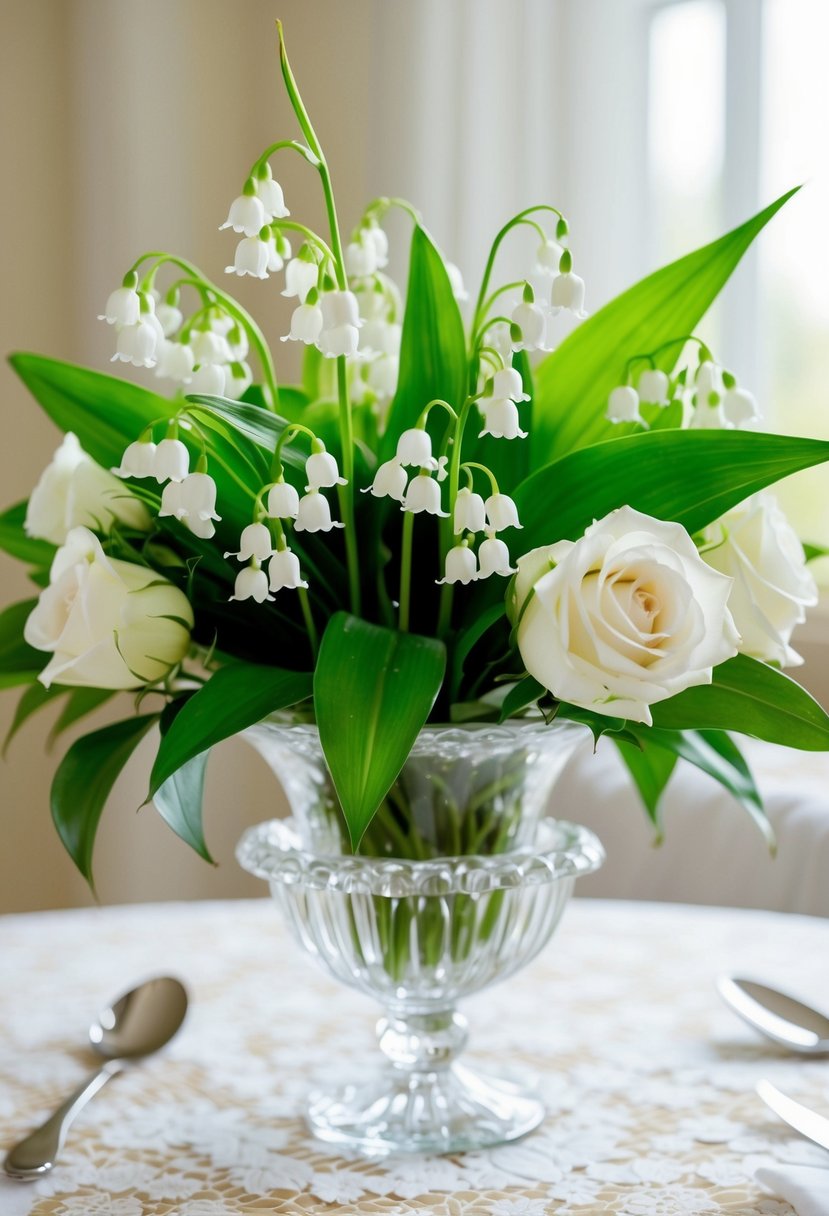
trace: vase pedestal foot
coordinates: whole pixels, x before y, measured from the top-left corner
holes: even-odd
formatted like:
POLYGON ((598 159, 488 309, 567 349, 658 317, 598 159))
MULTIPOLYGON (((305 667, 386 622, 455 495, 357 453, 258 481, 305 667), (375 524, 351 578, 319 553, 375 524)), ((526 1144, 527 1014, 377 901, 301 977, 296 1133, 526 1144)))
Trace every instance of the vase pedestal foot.
POLYGON ((490 1078, 456 1063, 447 1069, 415 1074, 388 1068, 372 1078, 329 1093, 315 1093, 308 1108, 307 1121, 317 1139, 346 1146, 369 1155, 400 1153, 424 1153, 443 1154, 475 1150, 517 1139, 535 1129, 545 1116, 544 1106, 536 1096, 512 1083, 490 1078))

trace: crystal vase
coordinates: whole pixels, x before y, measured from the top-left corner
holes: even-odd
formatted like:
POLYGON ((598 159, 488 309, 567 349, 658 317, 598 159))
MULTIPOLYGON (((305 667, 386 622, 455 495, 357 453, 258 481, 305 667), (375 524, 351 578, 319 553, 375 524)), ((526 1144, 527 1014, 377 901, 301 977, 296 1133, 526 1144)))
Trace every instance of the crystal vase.
POLYGON ((337 979, 372 996, 386 1011, 377 1028, 384 1063, 375 1075, 335 1091, 312 1095, 307 1121, 318 1138, 367 1152, 458 1152, 512 1140, 535 1128, 545 1113, 538 1097, 510 1082, 475 1073, 457 1060, 467 1038, 466 1021, 456 1008, 458 1000, 506 978, 529 962, 551 937, 578 876, 598 868, 604 858, 600 843, 587 829, 543 816, 556 780, 581 735, 577 726, 535 724, 425 728, 355 854, 350 853, 341 812, 326 768, 315 726, 264 724, 248 733, 285 788, 294 816, 252 827, 241 840, 237 855, 243 868, 268 881, 301 945, 337 979))

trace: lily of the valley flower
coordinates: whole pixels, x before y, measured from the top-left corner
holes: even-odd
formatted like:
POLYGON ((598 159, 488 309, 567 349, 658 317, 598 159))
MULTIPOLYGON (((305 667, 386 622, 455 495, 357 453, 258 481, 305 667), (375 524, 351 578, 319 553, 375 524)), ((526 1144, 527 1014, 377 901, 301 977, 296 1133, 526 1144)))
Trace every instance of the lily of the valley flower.
POLYGON ((554 276, 558 274, 560 261, 563 250, 561 245, 554 240, 547 238, 538 247, 536 253, 536 269, 545 275, 554 276))
POLYGON ((269 219, 278 219, 288 217, 291 213, 285 206, 284 195, 281 185, 273 178, 269 167, 266 167, 266 176, 258 179, 256 183, 256 193, 269 219))
POLYGON ((253 560, 260 562, 267 560, 273 552, 273 545, 270 531, 266 525, 260 522, 254 522, 243 529, 240 540, 240 550, 236 552, 225 552, 224 557, 236 557, 241 563, 253 560))
POLYGON ((442 510, 440 486, 428 471, 423 470, 411 479, 401 508, 406 512, 419 513, 424 512, 438 516, 447 517, 449 513, 442 510))
POLYGON ((399 437, 396 450, 396 459, 401 465, 435 469, 437 466, 432 455, 432 441, 427 431, 419 426, 403 431, 399 437))
POLYGON ((344 256, 346 272, 349 277, 362 278, 375 274, 379 267, 376 247, 374 242, 368 235, 366 230, 362 230, 355 241, 350 242, 346 247, 344 256))
POLYGON ((314 449, 306 461, 305 470, 308 483, 306 487, 307 491, 317 490, 347 484, 346 479, 340 475, 336 460, 333 455, 325 450, 320 441, 315 441, 314 449))
POLYGON ((312 345, 317 343, 323 328, 323 315, 315 288, 312 288, 306 300, 297 307, 292 314, 290 333, 281 337, 282 342, 292 340, 301 341, 307 345, 312 345))
POLYGON ((640 401, 644 403, 663 407, 669 404, 669 379, 666 373, 659 369, 650 368, 643 371, 639 377, 637 385, 637 390, 640 401))
POLYGON ((616 423, 629 423, 633 422, 645 425, 640 413, 640 400, 636 389, 628 385, 620 385, 613 389, 609 396, 606 415, 607 420, 616 423))
POLYGON ((275 592, 285 589, 307 588, 308 584, 302 579, 299 561, 296 555, 290 548, 285 548, 274 552, 269 564, 270 589, 275 592))
POLYGON ((583 319, 588 315, 584 309, 585 287, 583 279, 571 271, 557 275, 552 284, 551 303, 554 312, 567 311, 579 318, 583 319))
POLYGON ((163 440, 157 445, 154 456, 153 474, 159 483, 170 480, 176 482, 181 482, 188 475, 189 467, 189 451, 183 442, 176 438, 168 437, 163 440))
POLYGON ((249 183, 250 193, 246 193, 236 198, 232 203, 230 207, 227 220, 220 226, 220 231, 231 227, 235 233, 243 233, 250 238, 257 235, 268 219, 263 203, 255 194, 253 184, 249 183))
POLYGON ((295 519, 298 513, 300 500, 298 492, 294 486, 282 480, 274 484, 268 492, 267 505, 267 513, 270 518, 279 519, 295 519))
POLYGON ((463 487, 458 491, 455 503, 453 518, 453 534, 460 535, 463 531, 474 532, 484 531, 486 522, 486 513, 484 501, 481 495, 475 493, 467 487, 463 487))
POLYGON ((141 300, 135 286, 125 285, 111 292, 107 301, 104 314, 99 314, 98 319, 123 327, 137 324, 140 318, 141 310, 141 300))
POLYGON ((530 395, 525 392, 522 379, 518 370, 512 367, 505 367, 495 372, 492 379, 493 387, 492 396, 496 398, 507 398, 517 403, 530 400, 530 395))
POLYGON ((240 601, 253 598, 258 604, 267 601, 273 601, 274 597, 269 594, 269 585, 267 573, 254 563, 239 571, 236 577, 234 587, 234 593, 229 597, 230 601, 240 601))
POLYGON ((516 504, 510 496, 499 492, 488 497, 485 502, 485 510, 490 529, 496 532, 511 527, 520 529, 524 526, 520 524, 516 504))
POLYGON ((363 323, 360 317, 356 298, 351 291, 332 291, 323 293, 320 302, 323 321, 318 343, 321 353, 326 357, 352 356, 357 353, 359 342, 359 329, 363 323))
POLYGON ((270 257, 271 253, 268 236, 244 236, 237 246, 234 259, 234 264, 226 267, 226 273, 235 274, 241 277, 248 276, 264 279, 268 278, 270 257))
POLYGON ((407 480, 407 473, 398 459, 394 458, 381 464, 376 471, 374 479, 371 485, 363 490, 378 498, 389 497, 397 501, 402 502, 405 495, 407 480))
POLYGON ((190 384, 193 374, 195 361, 192 349, 188 344, 164 339, 158 354, 158 359, 155 376, 168 378, 183 384, 190 384))
POLYGON ((156 315, 161 326, 165 338, 168 338, 177 332, 183 321, 183 315, 181 311, 177 306, 166 301, 163 301, 156 306, 156 315))
POLYGON ((489 435, 498 438, 513 439, 526 437, 528 433, 521 429, 518 411, 515 402, 507 398, 479 399, 478 404, 484 416, 484 425, 478 437, 489 435))
POLYGON ((495 574, 506 577, 516 572, 516 568, 511 567, 508 547, 504 542, 496 537, 494 531, 489 531, 485 540, 481 544, 478 551, 479 571, 478 578, 483 579, 495 574))
POLYGON ((157 448, 156 444, 150 440, 138 440, 129 444, 122 456, 120 466, 111 470, 116 476, 122 477, 146 478, 155 476, 155 464, 157 448))
POLYGON ((226 366, 223 370, 225 376, 224 395, 233 400, 239 400, 251 384, 253 379, 252 371, 248 363, 244 361, 234 361, 226 366))
POLYGON ((370 222, 362 231, 363 240, 371 243, 374 247, 375 256, 377 269, 382 269, 388 264, 388 238, 383 228, 375 222, 370 222))
POLYGON ((155 365, 160 329, 154 316, 145 314, 136 323, 123 326, 118 332, 116 352, 111 358, 111 362, 120 361, 139 367, 151 368, 155 365))
POLYGON ((521 338, 512 342, 512 349, 531 351, 545 349, 545 338, 547 326, 545 313, 540 306, 531 299, 524 299, 513 310, 511 314, 512 322, 520 328, 521 338))
POLYGON ((736 386, 726 389, 722 402, 722 415, 727 423, 737 428, 755 420, 760 416, 756 400, 751 393, 736 386))
POLYGON ((159 517, 174 517, 181 521, 193 534, 202 539, 211 539, 215 534, 214 521, 218 521, 222 518, 215 512, 217 491, 215 481, 208 473, 196 472, 187 476, 181 481, 172 481, 167 484, 163 492, 159 517))
POLYGON ((285 287, 281 294, 285 297, 297 297, 300 301, 304 302, 310 290, 318 285, 319 269, 312 257, 305 258, 301 249, 299 254, 286 264, 285 287))
POLYGON ((201 365, 194 371, 191 381, 190 392, 197 395, 224 396, 226 391, 227 379, 225 365, 206 363, 201 365))
POLYGON ((316 489, 312 489, 299 500, 298 509, 295 524, 296 531, 318 532, 345 527, 342 522, 332 521, 329 503, 325 496, 316 489))
POLYGON ((446 555, 444 579, 436 580, 439 585, 459 583, 466 585, 478 577, 477 560, 474 552, 467 544, 463 543, 451 548, 446 555))
POLYGON ((232 354, 226 337, 215 325, 211 327, 194 331, 191 336, 191 344, 195 360, 198 365, 205 364, 225 364, 231 360, 232 354))

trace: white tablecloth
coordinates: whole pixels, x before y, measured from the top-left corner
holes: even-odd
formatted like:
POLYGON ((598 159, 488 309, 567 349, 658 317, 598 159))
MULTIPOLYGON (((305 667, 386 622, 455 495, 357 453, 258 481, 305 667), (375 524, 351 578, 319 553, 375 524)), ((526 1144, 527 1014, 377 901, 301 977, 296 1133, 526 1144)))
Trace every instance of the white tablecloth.
POLYGON ((84 1041, 91 1012, 147 974, 173 972, 188 982, 194 1001, 184 1029, 165 1054, 112 1081, 81 1116, 52 1175, 36 1185, 0 1182, 0 1216, 229 1216, 233 1213, 367 1213, 390 1216, 424 1210, 448 1216, 538 1216, 551 1213, 681 1216, 720 1212, 743 1216, 790 1216, 790 1205, 763 1193, 753 1177, 758 1166, 786 1162, 829 1164, 829 1157, 775 1120, 752 1091, 761 1075, 803 1101, 829 1109, 829 1063, 790 1058, 758 1039, 721 1005, 711 982, 721 968, 755 973, 829 1008, 829 922, 760 912, 574 900, 547 951, 518 977, 467 1002, 473 1058, 492 1069, 537 1069, 550 1112, 542 1128, 519 1144, 457 1158, 344 1161, 308 1138, 299 1111, 313 1077, 334 1076, 374 1059, 373 1008, 366 999, 330 983, 290 942, 274 905, 267 901, 126 907, 0 918, 0 1147, 6 1147, 61 1099, 93 1063, 84 1041))

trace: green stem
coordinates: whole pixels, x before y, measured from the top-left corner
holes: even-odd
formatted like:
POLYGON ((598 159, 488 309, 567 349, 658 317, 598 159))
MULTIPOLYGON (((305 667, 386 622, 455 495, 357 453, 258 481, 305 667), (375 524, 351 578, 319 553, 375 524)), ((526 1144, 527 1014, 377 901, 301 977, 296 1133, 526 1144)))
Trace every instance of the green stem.
POLYGON ((256 179, 260 170, 275 152, 287 148, 294 150, 301 154, 304 159, 315 168, 319 167, 316 156, 310 149, 295 140, 280 140, 270 145, 265 149, 254 163, 249 176, 256 179))
MULTIPOLYGON (((472 328, 473 333, 477 331, 497 253, 503 240, 514 227, 528 222, 528 216, 540 211, 546 211, 557 215, 559 219, 563 218, 560 210, 550 205, 540 204, 526 209, 516 215, 503 226, 494 239, 486 265, 476 305, 472 328)), ((530 221, 533 227, 539 228, 534 222, 530 221)), ((546 240, 546 235, 542 230, 541 234, 546 240)))
POLYGON ((404 512, 402 537, 400 586, 399 621, 399 629, 404 632, 409 631, 410 607, 411 573, 413 537, 414 512, 404 512))
MULTIPOLYGON (((461 409, 456 422, 450 466, 449 487, 449 516, 443 523, 441 530, 441 565, 443 565, 455 534, 453 521, 454 509, 459 487, 463 433, 472 406, 477 397, 467 397, 461 409)), ((454 593, 454 584, 444 583, 441 589, 438 624, 438 637, 445 637, 450 628, 454 593)))
POLYGON ((301 587, 297 589, 300 604, 311 648, 313 661, 315 666, 319 649, 319 635, 315 624, 307 591, 305 588, 301 587))
POLYGON ((288 230, 297 232, 303 235, 307 241, 316 246, 326 259, 336 266, 336 260, 332 251, 326 242, 310 228, 297 221, 285 219, 274 220, 272 225, 282 230, 288 230))
POLYGON ((355 522, 354 497, 354 454, 353 423, 348 391, 348 370, 345 356, 338 356, 337 363, 339 414, 343 469, 343 475, 347 484, 338 487, 340 506, 345 527, 345 540, 352 613, 360 615, 361 597, 358 546, 355 522))
POLYGON ((497 481, 491 470, 486 466, 477 462, 464 462, 461 466, 462 469, 467 470, 476 469, 484 473, 489 479, 493 496, 500 492, 497 481))

